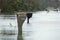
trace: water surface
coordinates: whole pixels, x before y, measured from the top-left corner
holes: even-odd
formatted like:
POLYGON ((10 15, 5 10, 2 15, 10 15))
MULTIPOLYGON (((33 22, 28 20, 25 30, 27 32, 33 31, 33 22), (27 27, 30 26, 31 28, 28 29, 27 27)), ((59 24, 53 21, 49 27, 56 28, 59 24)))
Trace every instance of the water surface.
POLYGON ((15 15, 0 15, 0 40, 17 40, 17 35, 18 31, 17 28, 18 30, 17 21, 17 16, 15 15))

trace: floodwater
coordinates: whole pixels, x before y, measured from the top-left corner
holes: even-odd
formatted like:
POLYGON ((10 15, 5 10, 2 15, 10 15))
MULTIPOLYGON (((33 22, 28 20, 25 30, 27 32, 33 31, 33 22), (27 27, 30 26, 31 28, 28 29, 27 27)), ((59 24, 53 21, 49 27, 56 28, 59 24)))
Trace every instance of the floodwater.
POLYGON ((0 40, 17 40, 17 35, 18 31, 17 28, 18 30, 17 25, 17 19, 16 15, 0 15, 0 40))
MULTIPOLYGON (((27 20, 25 20, 25 22, 23 24, 22 28, 22 32, 23 40, 60 40, 60 11, 56 12, 58 11, 48 11, 50 12, 42 11, 38 11, 40 12, 35 12, 32 17, 31 19, 30 17, 30 22, 31 23, 27 24, 27 20)), ((17 40, 17 35, 18 31, 17 24, 17 19, 16 15, 0 15, 0 40, 17 40)))
POLYGON ((60 40, 60 11, 56 12, 58 11, 50 11, 48 12, 44 11, 40 11, 35 13, 34 13, 31 19, 30 18, 30 22, 31 23, 27 24, 27 20, 25 20, 25 21, 22 28, 23 32, 22 31, 23 35, 23 39, 26 40, 60 40))

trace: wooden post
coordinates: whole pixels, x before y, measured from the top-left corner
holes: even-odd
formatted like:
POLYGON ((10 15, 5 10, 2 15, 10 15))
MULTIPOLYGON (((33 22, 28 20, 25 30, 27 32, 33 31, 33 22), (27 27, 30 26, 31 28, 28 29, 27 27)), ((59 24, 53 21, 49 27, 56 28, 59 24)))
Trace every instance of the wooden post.
POLYGON ((20 12, 22 13, 18 13, 17 15, 18 27, 18 36, 17 40, 23 40, 22 35, 22 27, 24 20, 25 22, 26 16, 26 12, 20 12))

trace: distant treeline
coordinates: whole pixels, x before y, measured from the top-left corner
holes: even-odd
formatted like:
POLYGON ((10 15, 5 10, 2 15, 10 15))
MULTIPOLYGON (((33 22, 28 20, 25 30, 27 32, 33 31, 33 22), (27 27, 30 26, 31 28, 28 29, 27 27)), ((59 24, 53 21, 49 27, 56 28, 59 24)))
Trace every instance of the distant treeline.
POLYGON ((42 9, 42 6, 44 9, 43 3, 44 5, 44 0, 0 0, 0 5, 1 13, 8 14, 13 14, 15 12, 26 12, 37 11, 42 9))

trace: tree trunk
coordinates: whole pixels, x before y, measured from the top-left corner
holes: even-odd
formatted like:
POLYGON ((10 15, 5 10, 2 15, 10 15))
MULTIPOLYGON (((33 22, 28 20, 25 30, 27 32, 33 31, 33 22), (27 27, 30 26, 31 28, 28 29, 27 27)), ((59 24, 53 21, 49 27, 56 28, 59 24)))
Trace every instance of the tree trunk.
POLYGON ((18 36, 17 40, 23 40, 22 35, 22 26, 26 18, 26 13, 24 12, 20 12, 22 13, 17 14, 17 18, 18 24, 18 36))

